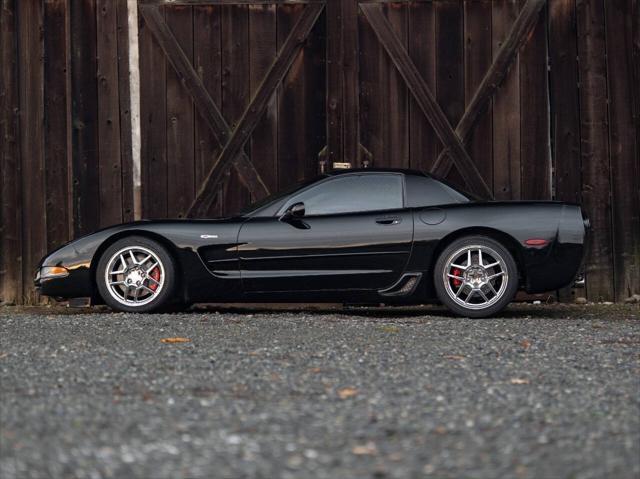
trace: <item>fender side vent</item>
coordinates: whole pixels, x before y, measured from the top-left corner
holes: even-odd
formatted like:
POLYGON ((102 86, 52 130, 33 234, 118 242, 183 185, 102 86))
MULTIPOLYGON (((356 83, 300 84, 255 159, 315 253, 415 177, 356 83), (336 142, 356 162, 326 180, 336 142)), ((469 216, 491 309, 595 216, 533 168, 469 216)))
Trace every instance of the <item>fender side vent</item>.
POLYGON ((409 296, 414 292, 422 276, 422 273, 405 273, 395 284, 388 288, 378 291, 380 295, 389 297, 390 296, 409 296))

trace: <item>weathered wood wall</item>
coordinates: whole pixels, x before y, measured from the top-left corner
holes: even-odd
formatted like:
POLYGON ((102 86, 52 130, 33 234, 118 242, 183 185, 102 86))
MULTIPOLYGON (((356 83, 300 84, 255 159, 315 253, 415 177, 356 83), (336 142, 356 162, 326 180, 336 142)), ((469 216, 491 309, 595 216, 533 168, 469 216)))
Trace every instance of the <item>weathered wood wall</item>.
POLYGON ((127 21, 126 0, 98 0, 70 2, 66 0, 0 0, 0 181, 1 209, 0 256, 0 300, 10 303, 38 302, 32 286, 36 263, 45 253, 71 239, 104 226, 133 219, 128 85, 127 21))
MULTIPOLYGON (((587 296, 594 300, 621 300, 640 291, 640 0, 548 0, 503 79, 462 143, 496 199, 556 199, 582 203, 593 225, 587 258, 587 296)), ((126 17, 126 0, 0 0, 0 152, 1 204, 0 297, 6 302, 34 301, 31 285, 34 265, 45 251, 73 237, 104 225, 131 220, 133 204, 126 17)), ((319 165, 342 161, 431 170, 444 147, 363 9, 372 2, 329 0, 298 56, 269 102, 265 113, 243 148, 267 187, 273 191, 318 173, 319 165)), ((455 130, 525 4, 524 0, 415 1, 379 2, 385 19, 455 130)), ((142 150, 142 213, 143 217, 184 217, 222 149, 143 17, 139 20, 142 150)), ((235 127, 305 5, 279 2, 235 5, 214 1, 162 7, 162 16, 231 129, 235 127)), ((209 214, 232 213, 252 199, 232 168, 209 214)), ((462 183, 463 174, 446 162, 441 167, 452 181, 462 183)), ((564 290, 559 297, 569 299, 572 292, 564 290)))

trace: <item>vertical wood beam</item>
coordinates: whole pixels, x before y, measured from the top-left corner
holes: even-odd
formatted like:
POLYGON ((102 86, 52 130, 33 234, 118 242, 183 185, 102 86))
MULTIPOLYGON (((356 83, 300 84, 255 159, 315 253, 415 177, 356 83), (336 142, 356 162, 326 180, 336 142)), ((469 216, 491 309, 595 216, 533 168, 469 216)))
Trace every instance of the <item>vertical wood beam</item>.
MULTIPOLYGON (((343 129, 343 153, 344 161, 358 166, 360 138, 359 117, 359 55, 358 32, 358 9, 357 0, 341 0, 342 8, 342 77, 343 111, 342 115, 343 129)), ((331 22, 331 18, 327 14, 327 23, 331 22)))
MULTIPOLYGON (((579 113, 577 48, 575 0, 555 0, 549 3, 549 19, 548 32, 549 42, 551 117, 552 159, 554 167, 555 199, 581 204, 581 167, 580 144, 580 118, 579 113)), ((571 301, 578 293, 570 287, 559 290, 559 300, 564 301, 571 301)))
POLYGON ((96 34, 97 72, 97 86, 98 108, 97 112, 98 148, 100 226, 104 227, 122 222, 122 211, 123 195, 121 152, 119 81, 118 66, 117 11, 117 3, 112 0, 96 0, 96 34))
POLYGON ((342 5, 343 1, 348 2, 352 0, 327 0, 327 23, 326 50, 327 54, 326 63, 327 67, 326 74, 326 107, 327 153, 328 169, 333 162, 342 162, 344 157, 343 150, 343 125, 344 103, 343 80, 343 43, 342 38, 343 26, 342 5))
POLYGON ((71 17, 71 35, 72 131, 73 173, 73 196, 74 236, 90 233, 100 227, 98 151, 98 122, 96 42, 96 5, 95 0, 70 3, 71 17))
POLYGON ((19 47, 20 141, 22 176, 22 197, 23 297, 28 302, 38 301, 33 285, 33 278, 36 265, 47 250, 46 217, 45 151, 44 138, 44 61, 43 22, 44 6, 42 2, 28 1, 20 1, 18 5, 19 47))
POLYGON ((20 108, 18 82, 17 15, 16 5, 19 0, 0 0, 0 73, 0 302, 7 304, 21 303, 22 297, 22 221, 21 168, 19 134, 19 120, 18 116, 20 108))
MULTIPOLYGON (((518 54, 516 54, 506 74, 495 93, 493 97, 493 132, 492 145, 493 149, 494 191, 494 198, 504 200, 519 200, 521 195, 520 128, 521 120, 520 97, 520 70, 518 54)), ((502 51, 518 17, 519 3, 509 0, 492 1, 492 38, 494 63, 502 51)))
POLYGON ((525 115, 521 125, 521 189, 522 199, 552 199, 551 178, 550 137, 549 119, 548 68, 547 62, 548 54, 546 15, 541 15, 539 21, 532 31, 520 54, 520 95, 521 115, 525 115))
POLYGON ((605 2, 608 95, 609 115, 608 119, 610 150, 613 256, 613 267, 615 274, 614 286, 616 299, 622 301, 634 294, 640 293, 640 156, 636 127, 634 123, 634 102, 637 98, 640 85, 634 81, 633 44, 633 2, 629 0, 613 0, 605 2))
POLYGON ((580 94, 581 128, 582 182, 582 205, 591 222, 591 239, 585 252, 586 262, 586 285, 588 298, 595 301, 612 300, 614 296, 613 248, 611 234, 611 193, 609 157, 607 73, 606 64, 606 38, 603 0, 577 0, 577 12, 580 94))
POLYGON ((44 132, 46 172, 46 197, 47 249, 51 250, 69 241, 71 217, 68 201, 72 193, 69 180, 71 171, 71 152, 69 138, 70 121, 68 107, 69 97, 67 93, 70 77, 69 78, 68 3, 64 0, 50 0, 44 3, 44 29, 45 33, 44 56, 44 103, 45 123, 44 132))

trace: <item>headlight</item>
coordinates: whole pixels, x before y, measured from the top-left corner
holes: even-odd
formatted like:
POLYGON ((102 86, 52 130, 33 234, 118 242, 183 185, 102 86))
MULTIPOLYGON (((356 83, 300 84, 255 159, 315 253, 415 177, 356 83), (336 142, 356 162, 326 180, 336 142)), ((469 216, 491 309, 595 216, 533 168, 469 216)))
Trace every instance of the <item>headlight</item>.
POLYGON ((65 277, 69 275, 69 271, 66 268, 58 266, 46 266, 41 268, 39 273, 40 277, 39 279, 42 281, 49 279, 65 277))

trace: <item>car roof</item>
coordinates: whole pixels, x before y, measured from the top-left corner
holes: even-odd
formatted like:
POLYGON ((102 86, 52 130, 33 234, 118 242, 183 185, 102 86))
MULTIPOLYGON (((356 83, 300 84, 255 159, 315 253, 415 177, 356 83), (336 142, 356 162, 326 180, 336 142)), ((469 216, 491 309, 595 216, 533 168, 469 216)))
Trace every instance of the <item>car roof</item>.
POLYGON ((337 169, 326 173, 326 176, 335 176, 344 174, 355 173, 360 173, 364 174, 369 173, 398 173, 413 176, 431 176, 419 170, 396 168, 357 168, 355 169, 337 169))

